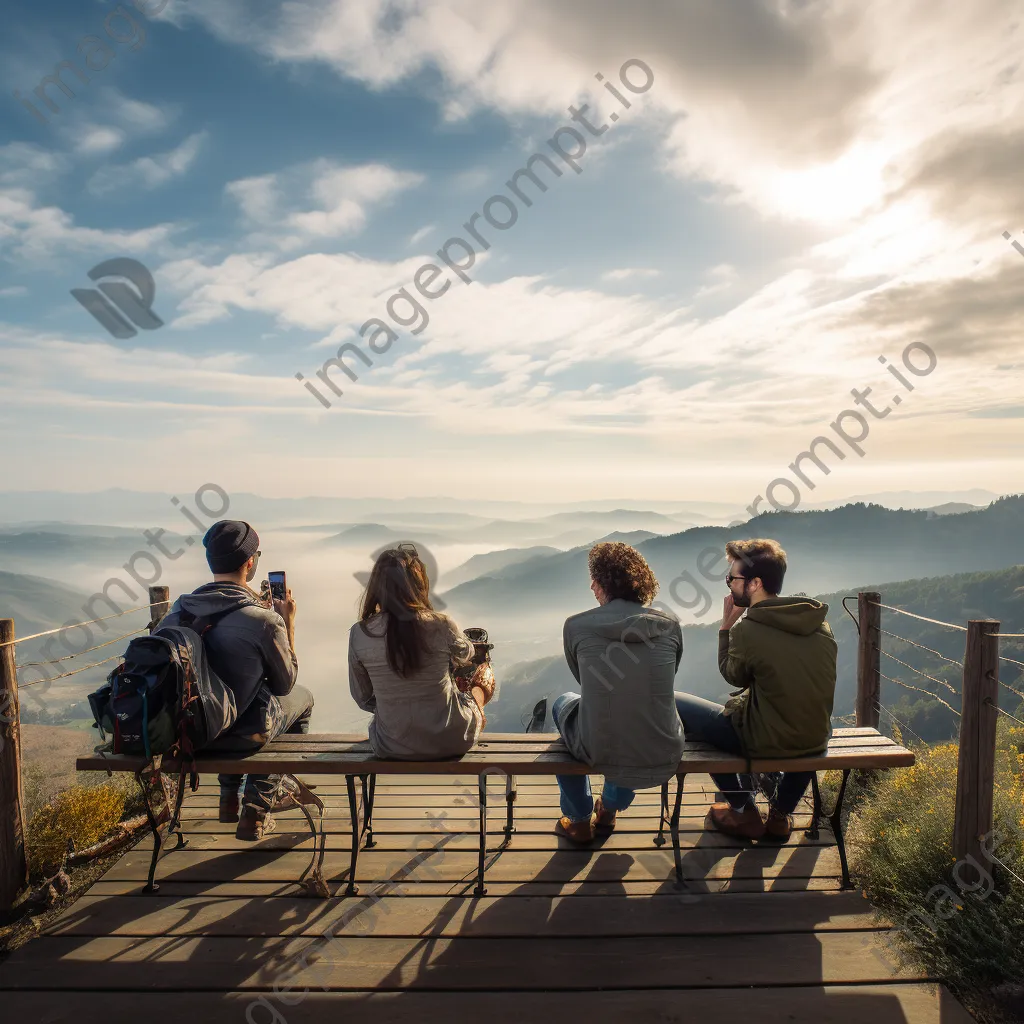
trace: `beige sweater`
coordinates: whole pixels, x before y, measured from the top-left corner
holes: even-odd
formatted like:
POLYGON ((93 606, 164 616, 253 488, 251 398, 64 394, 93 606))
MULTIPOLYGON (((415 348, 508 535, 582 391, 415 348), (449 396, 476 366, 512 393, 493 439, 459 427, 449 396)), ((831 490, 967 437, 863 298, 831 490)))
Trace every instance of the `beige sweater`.
POLYGON ((377 757, 407 760, 433 760, 464 754, 476 743, 482 726, 482 715, 472 696, 459 691, 449 675, 449 659, 463 663, 470 661, 474 649, 472 643, 447 615, 436 613, 422 618, 428 633, 428 649, 420 669, 414 676, 403 677, 392 671, 387 661, 385 635, 387 615, 375 615, 365 624, 370 636, 358 622, 351 627, 349 638, 349 678, 351 694, 359 708, 375 713, 369 725, 369 739, 377 757))

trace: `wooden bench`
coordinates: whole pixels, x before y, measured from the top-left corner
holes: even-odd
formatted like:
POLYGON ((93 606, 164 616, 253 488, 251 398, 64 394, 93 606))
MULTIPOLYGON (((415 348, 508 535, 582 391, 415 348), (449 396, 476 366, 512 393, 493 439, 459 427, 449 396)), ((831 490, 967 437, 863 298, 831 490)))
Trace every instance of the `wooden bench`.
MULTIPOLYGON (((197 773, 271 773, 345 775, 351 823, 351 856, 346 895, 357 894, 356 876, 359 849, 365 837, 366 849, 374 846, 372 818, 376 775, 477 775, 479 798, 479 859, 475 895, 483 896, 487 831, 487 776, 505 776, 506 819, 502 849, 510 843, 514 832, 515 776, 521 775, 592 774, 593 768, 572 758, 557 734, 490 734, 462 757, 438 761, 395 761, 376 759, 365 737, 343 734, 283 735, 253 755, 199 754, 194 762, 197 773)), ((677 770, 673 809, 669 814, 669 782, 662 784, 660 823, 654 844, 662 847, 667 823, 673 844, 676 884, 683 888, 679 824, 684 779, 687 774, 790 771, 813 771, 812 816, 808 838, 817 839, 819 820, 825 817, 835 837, 841 861, 843 888, 852 888, 840 814, 852 770, 904 767, 914 764, 915 754, 870 727, 836 729, 824 753, 808 757, 755 759, 750 763, 703 743, 687 742, 677 770), (823 811, 817 771, 840 770, 844 773, 833 810, 823 811)), ((156 892, 156 869, 164 839, 152 799, 163 774, 180 774, 180 765, 168 759, 155 766, 142 757, 97 754, 77 759, 77 770, 133 772, 141 785, 154 842, 146 892, 156 892)), ((319 814, 319 830, 307 805, 301 806, 315 840, 311 863, 298 881, 319 895, 329 895, 321 873, 325 844, 322 800, 309 794, 319 814)), ((174 810, 163 833, 176 833, 179 847, 186 844, 179 822, 187 775, 181 774, 174 810)))

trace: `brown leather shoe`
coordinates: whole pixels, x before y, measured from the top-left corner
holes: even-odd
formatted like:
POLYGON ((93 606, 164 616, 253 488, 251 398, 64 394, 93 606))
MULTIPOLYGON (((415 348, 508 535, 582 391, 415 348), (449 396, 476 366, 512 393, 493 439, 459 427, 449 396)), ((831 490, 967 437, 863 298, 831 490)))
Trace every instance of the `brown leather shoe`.
POLYGON ((572 842, 583 845, 592 842, 594 838, 594 825, 596 821, 596 814, 591 814, 590 819, 574 822, 566 816, 561 817, 556 824, 555 829, 556 834, 563 836, 572 842))
POLYGON ((239 819, 239 801, 238 792, 229 795, 221 794, 219 804, 219 823, 236 823, 239 819))
POLYGON ((243 805, 236 829, 236 839, 244 841, 258 841, 275 830, 276 824, 272 815, 266 811, 248 805, 243 805))
POLYGON ((770 807, 765 825, 766 833, 765 838, 780 842, 788 841, 792 833, 794 823, 793 816, 784 814, 773 807, 770 807))
POLYGON ((595 801, 595 829, 599 831, 609 832, 615 829, 617 811, 604 808, 601 797, 597 797, 595 801))
POLYGON ((741 811, 736 811, 727 802, 711 805, 705 820, 705 829, 719 831, 732 837, 753 840, 762 838, 765 834, 765 825, 756 807, 749 807, 741 811))

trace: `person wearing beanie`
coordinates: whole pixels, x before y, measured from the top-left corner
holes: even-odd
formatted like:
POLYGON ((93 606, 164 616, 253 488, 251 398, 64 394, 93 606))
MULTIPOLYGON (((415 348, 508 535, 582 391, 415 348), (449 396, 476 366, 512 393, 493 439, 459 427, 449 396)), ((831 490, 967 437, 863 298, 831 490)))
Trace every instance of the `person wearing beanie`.
MULTIPOLYGON (((195 618, 211 668, 235 695, 238 716, 234 726, 204 749, 211 751, 254 752, 284 732, 308 733, 313 704, 312 693, 296 684, 298 669, 294 632, 296 603, 289 588, 285 599, 269 603, 249 586, 256 576, 260 556, 258 532, 245 521, 223 520, 210 527, 203 541, 213 581, 178 599, 160 625, 179 625, 182 611, 195 618)), ((297 786, 290 776, 245 775, 240 808, 239 792, 244 776, 219 774, 221 822, 237 822, 236 838, 256 841, 274 829, 271 814, 297 805, 294 796, 297 786)))

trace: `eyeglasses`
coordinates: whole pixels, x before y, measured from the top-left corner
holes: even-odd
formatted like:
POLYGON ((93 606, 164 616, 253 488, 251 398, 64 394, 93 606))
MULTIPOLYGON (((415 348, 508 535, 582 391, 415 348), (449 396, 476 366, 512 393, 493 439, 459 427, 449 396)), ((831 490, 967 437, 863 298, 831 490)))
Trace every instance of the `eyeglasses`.
POLYGON ((731 585, 733 581, 740 580, 746 580, 750 578, 743 576, 730 574, 725 577, 725 581, 727 585, 731 585))

